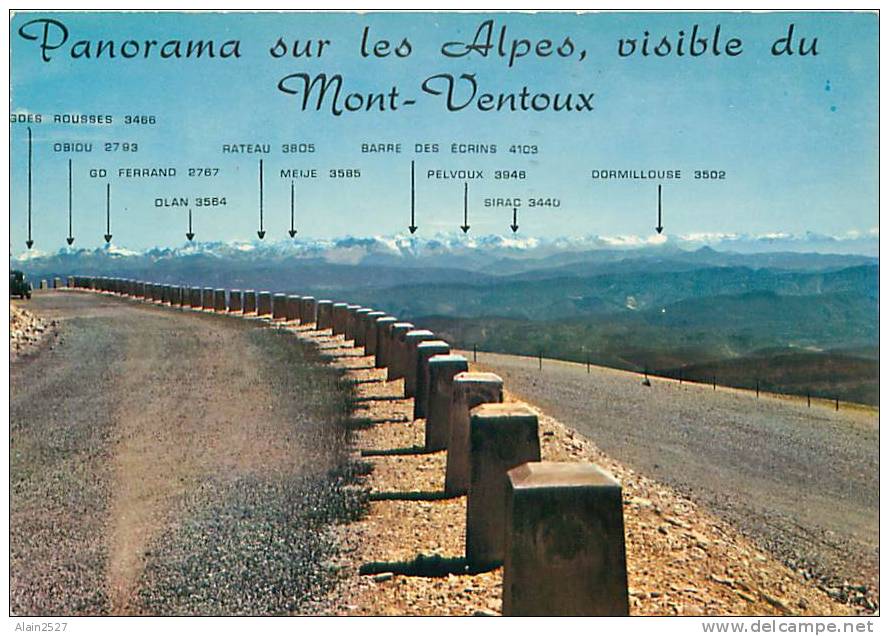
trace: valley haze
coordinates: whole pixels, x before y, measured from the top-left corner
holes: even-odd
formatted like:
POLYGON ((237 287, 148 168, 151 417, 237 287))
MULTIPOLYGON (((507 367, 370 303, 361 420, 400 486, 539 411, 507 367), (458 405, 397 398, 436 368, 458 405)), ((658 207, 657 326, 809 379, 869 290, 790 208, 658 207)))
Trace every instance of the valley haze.
POLYGON ((407 235, 262 242, 190 242, 181 247, 135 251, 113 245, 96 249, 63 248, 52 254, 32 252, 10 263, 36 279, 71 275, 112 275, 175 284, 278 291, 348 301, 380 309, 435 330, 455 346, 592 363, 688 380, 878 405, 878 311, 879 295, 878 232, 874 230, 837 237, 816 234, 722 235, 535 238, 493 235, 479 237, 441 234, 429 239, 407 235))

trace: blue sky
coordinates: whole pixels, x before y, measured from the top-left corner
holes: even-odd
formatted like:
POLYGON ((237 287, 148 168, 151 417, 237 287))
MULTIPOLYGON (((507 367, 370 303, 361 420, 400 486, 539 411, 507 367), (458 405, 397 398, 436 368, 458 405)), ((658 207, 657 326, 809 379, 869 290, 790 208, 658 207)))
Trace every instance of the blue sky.
MULTIPOLYGON (((488 197, 559 198, 559 208, 518 211, 522 234, 545 237, 580 234, 649 236, 655 232, 657 194, 655 181, 595 182, 589 177, 592 169, 682 169, 682 181, 663 181, 666 234, 814 232, 837 235, 878 226, 877 18, 868 14, 409 14, 40 14, 18 14, 11 20, 12 112, 41 114, 45 121, 34 125, 33 226, 34 247, 48 252, 64 246, 67 233, 67 161, 74 160, 74 246, 93 247, 105 243, 105 183, 111 183, 113 243, 135 249, 183 244, 188 209, 155 207, 156 198, 189 197, 199 240, 253 240, 258 226, 257 155, 223 155, 223 143, 267 143, 264 220, 268 240, 286 238, 290 222, 290 180, 279 178, 281 168, 317 169, 321 178, 296 182, 296 224, 302 238, 405 233, 410 211, 410 161, 417 161, 417 222, 420 236, 455 231, 462 222, 463 182, 427 179, 427 170, 483 170, 486 178, 469 186, 470 225, 477 234, 508 232, 513 210, 482 207, 488 197), (446 111, 441 98, 421 92, 422 81, 437 73, 474 73, 483 92, 595 93, 592 113, 446 111), (386 92, 396 84, 403 98, 417 101, 394 112, 330 114, 301 111, 299 98, 277 90, 280 78, 296 72, 342 74, 347 92, 386 92), (240 40, 240 60, 71 59, 71 44, 82 41, 190 39, 240 40), (507 27, 507 38, 573 40, 577 53, 568 59, 523 57, 513 65, 495 55, 448 59, 439 52, 444 41, 470 41, 480 23, 489 18, 507 27), (732 36, 744 41, 741 56, 618 57, 619 39, 687 35, 695 23, 705 38, 720 24, 722 45, 732 36), (42 61, 38 43, 19 36, 19 28, 31 19, 52 17, 68 27, 68 42, 42 61), (363 59, 358 52, 364 26, 373 38, 410 39, 413 53, 405 58, 363 59), (268 51, 277 39, 331 39, 321 58, 272 58, 268 51), (768 49, 794 23, 796 37, 818 38, 818 56, 773 57, 768 49), (112 114, 113 126, 68 126, 51 123, 55 113, 112 114), (176 179, 120 179, 119 167, 177 167, 176 179), (455 155, 448 152, 452 142, 497 144, 497 155, 455 155), (360 142, 402 143, 401 155, 364 155, 360 142), (314 155, 282 155, 281 143, 314 143, 314 155), (208 210, 193 206, 195 196, 224 196, 228 205, 208 210), (725 170, 726 180, 714 182, 691 179, 694 169, 725 170), (330 168, 359 168, 361 179, 336 180, 326 177, 330 168), (525 170, 526 180, 505 182, 492 179, 496 169, 525 170), (91 153, 54 151, 54 143, 92 142, 91 153), (125 126, 126 114, 156 115, 156 126, 125 126), (220 168, 217 179, 187 178, 188 167, 220 168), (105 152, 104 142, 137 142, 137 153, 105 152), (506 152, 512 143, 538 145, 536 157, 518 156, 506 152), (413 155, 414 143, 439 143, 439 155, 413 155), (90 178, 90 169, 107 169, 109 178, 90 178)), ((27 123, 12 123, 12 241, 15 254, 23 250, 27 229, 27 123)))

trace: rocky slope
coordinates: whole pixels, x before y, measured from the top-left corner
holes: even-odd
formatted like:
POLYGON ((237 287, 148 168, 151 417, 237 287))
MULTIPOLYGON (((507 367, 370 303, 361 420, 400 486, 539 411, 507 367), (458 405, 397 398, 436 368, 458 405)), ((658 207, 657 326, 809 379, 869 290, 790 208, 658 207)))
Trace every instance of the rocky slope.
POLYGON ((43 319, 20 307, 15 304, 10 304, 10 359, 14 359, 19 356, 27 354, 38 346, 46 336, 52 333, 56 325, 56 321, 43 319))
MULTIPOLYGON (((411 401, 397 398, 403 394, 401 381, 384 382, 384 372, 367 367, 371 358, 362 358, 359 351, 342 346, 342 339, 300 329, 301 336, 320 345, 337 366, 345 367, 357 394, 355 421, 362 423, 355 440, 371 501, 368 517, 342 528, 341 539, 349 548, 340 566, 343 573, 363 571, 364 575, 345 574, 339 601, 327 611, 347 615, 488 615, 500 612, 502 569, 471 575, 460 570, 465 538, 465 497, 442 498, 446 454, 422 452, 424 420, 410 421, 411 401)), ((623 484, 631 613, 635 615, 845 615, 853 611, 752 543, 733 528, 670 487, 642 475, 606 456, 593 442, 537 409, 539 413, 543 460, 595 462, 613 474, 623 484)))

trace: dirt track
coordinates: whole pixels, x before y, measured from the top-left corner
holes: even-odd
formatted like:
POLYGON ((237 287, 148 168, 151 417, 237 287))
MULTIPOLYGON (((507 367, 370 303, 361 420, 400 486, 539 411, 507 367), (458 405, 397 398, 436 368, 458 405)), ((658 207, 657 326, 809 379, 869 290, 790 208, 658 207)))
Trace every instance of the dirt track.
POLYGON ((879 430, 876 411, 844 405, 837 414, 830 405, 769 397, 756 398, 752 393, 652 379, 652 387, 643 386, 640 375, 593 366, 589 375, 583 365, 544 360, 541 372, 536 359, 479 353, 479 366, 500 373, 511 392, 533 403, 595 442, 604 452, 641 473, 673 487, 717 513, 781 559, 816 578, 824 577, 823 585, 841 595, 862 593, 856 586, 867 585, 869 598, 878 599, 879 430))
POLYGON ((355 507, 337 474, 348 443, 340 424, 349 397, 338 386, 337 375, 290 337, 246 321, 134 304, 124 300, 74 292, 40 292, 27 305, 36 314, 61 320, 60 335, 39 354, 12 363, 10 400, 11 611, 15 614, 257 614, 305 612, 329 590, 335 547, 329 524, 352 514, 355 507))
MULTIPOLYGON (((48 342, 41 354, 14 362, 11 373, 11 608, 15 614, 126 613, 177 614, 259 614, 330 611, 321 603, 341 567, 331 522, 355 517, 361 508, 341 471, 350 436, 339 425, 348 408, 348 398, 335 382, 338 375, 292 338, 243 320, 141 305, 84 292, 39 293, 28 307, 61 323, 60 339, 48 342)), ((612 457, 689 495, 744 531, 765 548, 817 574, 828 572, 836 595, 860 594, 855 585, 867 584, 867 600, 876 599, 878 464, 876 415, 870 411, 834 411, 736 392, 658 382, 644 388, 637 375, 545 361, 542 373, 534 360, 482 354, 479 361, 502 374, 511 393, 527 399, 594 441, 612 457), (853 585, 835 586, 844 575, 853 585)), ((686 599, 672 611, 728 611, 686 599)), ((671 593, 700 595, 711 580, 724 587, 723 578, 711 578, 671 593)), ((686 574, 671 542, 667 567, 686 574)), ((648 540, 638 546, 642 568, 652 564, 648 540)), ((649 583, 661 595, 662 581, 648 581, 645 572, 635 574, 644 592, 649 583)), ((641 597, 639 610, 668 611, 641 597)), ((564 441, 573 454, 578 440, 564 441)))

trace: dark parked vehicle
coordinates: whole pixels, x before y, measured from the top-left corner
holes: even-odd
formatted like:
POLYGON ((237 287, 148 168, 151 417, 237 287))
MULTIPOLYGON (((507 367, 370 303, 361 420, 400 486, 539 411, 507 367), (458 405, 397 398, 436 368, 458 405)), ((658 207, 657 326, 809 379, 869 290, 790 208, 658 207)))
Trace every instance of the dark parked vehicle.
POLYGON ((10 296, 17 296, 30 299, 31 297, 32 288, 30 283, 23 272, 16 270, 12 270, 10 273, 10 296))

